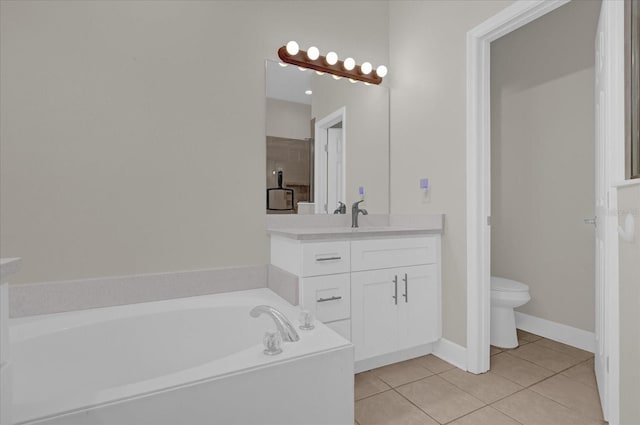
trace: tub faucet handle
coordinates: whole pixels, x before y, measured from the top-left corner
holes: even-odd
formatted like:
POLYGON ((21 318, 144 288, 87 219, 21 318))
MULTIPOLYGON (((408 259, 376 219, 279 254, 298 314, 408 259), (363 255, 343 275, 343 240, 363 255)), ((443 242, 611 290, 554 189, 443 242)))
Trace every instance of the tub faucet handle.
POLYGON ((313 313, 311 311, 307 310, 302 310, 299 319, 302 324, 298 327, 302 330, 311 330, 315 328, 314 321, 313 313))
POLYGON ((265 348, 263 352, 267 355, 276 355, 282 353, 282 335, 278 332, 271 332, 267 331, 264 336, 263 341, 265 348))

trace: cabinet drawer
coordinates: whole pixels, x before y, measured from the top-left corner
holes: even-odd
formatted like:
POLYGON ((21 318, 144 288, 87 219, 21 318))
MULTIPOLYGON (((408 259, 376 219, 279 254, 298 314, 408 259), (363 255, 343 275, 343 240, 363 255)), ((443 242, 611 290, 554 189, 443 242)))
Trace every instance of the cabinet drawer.
POLYGON ((349 319, 351 310, 350 278, 350 274, 341 274, 337 275, 321 276, 301 279, 301 303, 304 308, 310 310, 320 322, 327 322, 345 319, 349 319))
POLYGON ((350 263, 350 248, 349 241, 333 241, 329 242, 306 243, 302 244, 302 276, 313 276, 329 274, 344 273, 349 271, 350 263))
POLYGON ((369 240, 360 240, 352 241, 351 250, 351 267, 352 271, 359 271, 386 268, 436 263, 438 259, 437 246, 437 237, 433 236, 427 237, 403 238, 392 238, 369 240))

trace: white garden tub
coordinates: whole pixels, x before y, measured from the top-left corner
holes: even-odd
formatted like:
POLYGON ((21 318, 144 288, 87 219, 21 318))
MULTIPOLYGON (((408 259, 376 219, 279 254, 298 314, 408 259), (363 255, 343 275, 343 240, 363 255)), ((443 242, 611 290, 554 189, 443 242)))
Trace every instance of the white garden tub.
POLYGON ((282 354, 274 356, 263 355, 262 338, 266 330, 276 330, 270 317, 264 315, 256 319, 249 316, 250 309, 261 304, 271 305, 282 311, 297 328, 299 311, 267 288, 229 293, 22 318, 11 320, 11 355, 13 366, 13 423, 91 424, 353 424, 353 348, 349 342, 319 322, 313 331, 299 331, 300 341, 284 344, 282 354))

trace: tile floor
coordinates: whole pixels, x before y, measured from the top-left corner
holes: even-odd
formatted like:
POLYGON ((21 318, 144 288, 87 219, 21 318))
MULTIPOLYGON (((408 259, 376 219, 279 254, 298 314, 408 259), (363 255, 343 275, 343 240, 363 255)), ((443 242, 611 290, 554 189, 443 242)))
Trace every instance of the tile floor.
POLYGON ((355 376, 355 417, 357 425, 436 425, 441 424, 464 425, 579 425, 604 424, 595 380, 593 354, 519 330, 518 334, 520 347, 506 351, 491 346, 491 371, 478 375, 465 372, 434 356, 430 355, 361 373, 355 376))

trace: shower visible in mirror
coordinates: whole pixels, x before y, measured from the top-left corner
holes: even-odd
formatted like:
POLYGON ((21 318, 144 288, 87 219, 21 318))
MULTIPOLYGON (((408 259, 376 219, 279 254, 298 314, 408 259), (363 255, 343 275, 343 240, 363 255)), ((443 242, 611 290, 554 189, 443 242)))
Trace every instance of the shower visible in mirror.
POLYGON ((328 75, 318 75, 315 71, 303 70, 291 65, 283 66, 277 62, 266 61, 266 166, 267 214, 296 214, 310 211, 316 214, 333 214, 340 202, 348 205, 359 198, 358 186, 369 188, 365 202, 370 212, 388 213, 389 163, 388 89, 382 86, 366 86, 362 83, 352 84, 347 79, 337 80, 328 75), (281 175, 281 185, 278 180, 281 175))

